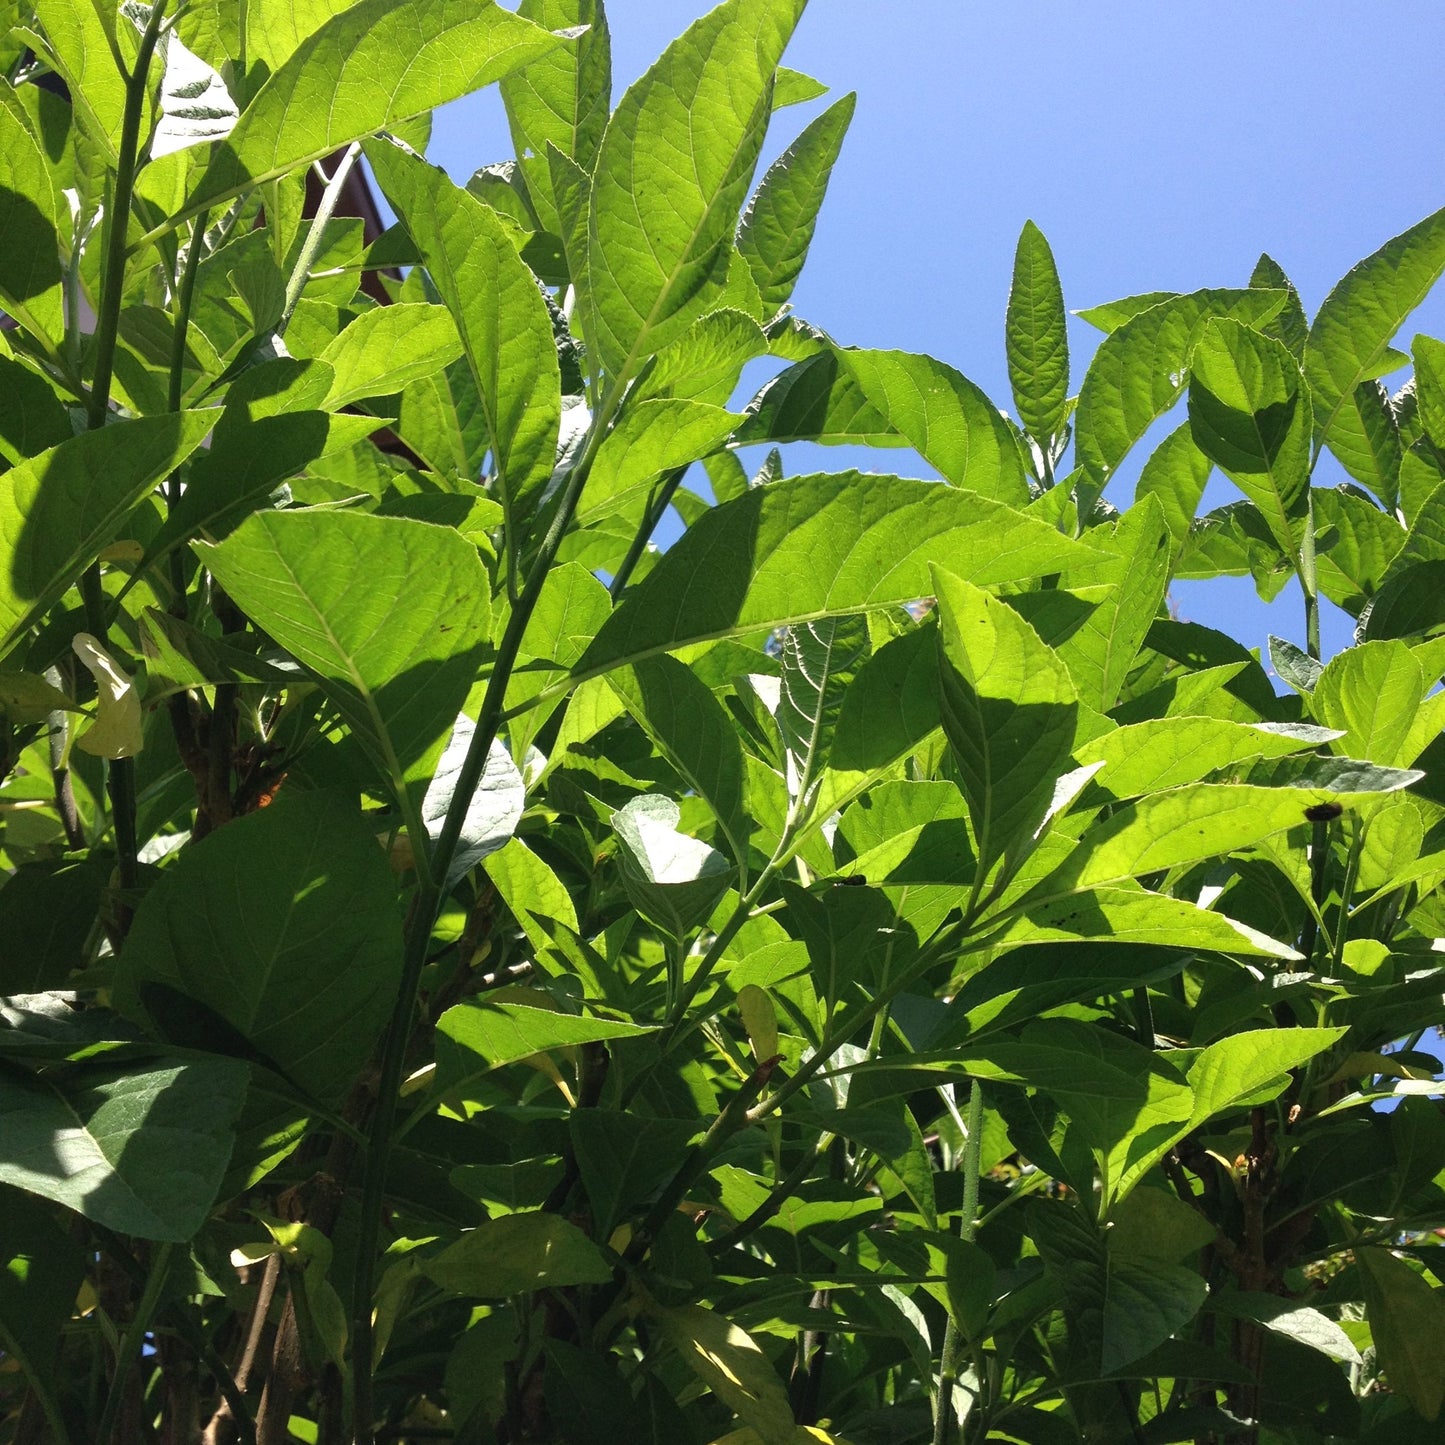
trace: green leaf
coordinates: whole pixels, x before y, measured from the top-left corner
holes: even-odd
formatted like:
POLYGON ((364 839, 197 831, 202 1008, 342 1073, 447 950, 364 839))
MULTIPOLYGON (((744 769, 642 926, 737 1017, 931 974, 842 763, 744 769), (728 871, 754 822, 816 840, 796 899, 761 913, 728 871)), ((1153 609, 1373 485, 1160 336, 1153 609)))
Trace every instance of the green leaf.
POLYGON ((517 14, 553 32, 588 27, 572 46, 556 47, 526 66, 503 77, 500 87, 514 145, 530 199, 547 229, 561 234, 558 203, 547 158, 549 144, 589 174, 592 170, 609 115, 611 92, 610 33, 600 0, 522 0, 517 14))
POLYGON ((743 808, 743 761, 738 735, 722 704, 689 667, 664 653, 607 674, 608 683, 692 790, 709 803, 739 865, 747 860, 747 828, 743 808))
POLYGON ((720 406, 725 405, 736 388, 744 364, 768 351, 768 342, 757 322, 739 310, 724 308, 701 317, 685 333, 658 355, 655 365, 640 379, 635 394, 637 398, 672 397, 720 406))
POLYGON ((73 435, 68 412, 48 383, 34 371, 5 355, 0 355, 0 460, 7 466, 59 444, 73 435))
POLYGON ((786 1391, 767 1357, 745 1330, 721 1314, 695 1304, 668 1309, 653 1306, 647 1313, 661 1335, 671 1343, 691 1371, 757 1435, 761 1445, 793 1445, 796 1428, 786 1391))
POLYGON ((561 1013, 517 1003, 476 1000, 454 1006, 443 1014, 437 1025, 439 1032, 461 1048, 479 1056, 493 1069, 551 1050, 610 1039, 636 1037, 655 1032, 651 1028, 615 1020, 561 1013))
POLYGON ((737 245, 760 291, 766 314, 770 315, 789 300, 805 260, 832 172, 855 108, 856 96, 850 92, 814 119, 771 166, 747 206, 738 229, 737 245))
POLYGON ((183 212, 166 223, 167 227, 232 196, 328 156, 345 145, 480 89, 566 41, 487 0, 363 0, 332 16, 302 40, 254 95, 228 139, 217 147, 203 176, 187 199, 183 212))
POLYGON ((320 359, 332 368, 335 377, 322 406, 332 411, 362 399, 397 392, 413 380, 439 372, 463 353, 455 325, 444 307, 413 303, 379 307, 364 313, 343 329, 322 353, 320 359))
POLYGON ((247 615, 318 677, 350 726, 400 793, 425 772, 428 755, 455 720, 475 676, 487 639, 490 605, 487 578, 475 548, 456 532, 418 522, 351 512, 269 512, 254 515, 220 544, 198 548, 205 563, 247 615))
POLYGON ((1315 488, 1310 496, 1317 536, 1316 549, 1317 579, 1321 593, 1357 617, 1369 599, 1379 590, 1408 535, 1396 519, 1352 490, 1315 488))
POLYGON ((220 74, 183 44, 174 32, 164 35, 160 47, 163 67, 158 96, 159 118, 150 139, 150 161, 196 146, 224 139, 233 130, 240 113, 220 74))
POLYGON ((448 180, 446 173, 391 145, 377 143, 366 148, 381 187, 400 214, 455 322, 485 415, 500 496, 506 510, 509 538, 519 535, 554 467, 561 413, 560 372, 550 315, 535 277, 522 262, 494 211, 448 180))
POLYGON ((1045 454, 1049 452, 1053 439, 1062 432, 1068 413, 1069 361, 1065 312, 1062 290, 1052 251, 1041 230, 1031 220, 1026 221, 1017 244, 1005 323, 1006 347, 1011 388, 1020 423, 1045 454))
POLYGON ((1392 240, 1350 270, 1323 302, 1310 329, 1303 370, 1312 395, 1316 433, 1342 458, 1370 450, 1362 418, 1352 404, 1360 384, 1373 381, 1396 364, 1388 345, 1407 316, 1421 303, 1445 268, 1445 212, 1444 208, 1392 240))
POLYGON ((7 654, 20 636, 74 583, 103 547, 115 539, 129 511, 163 477, 194 450, 217 420, 215 411, 193 411, 121 422, 77 436, 17 465, 5 474, 0 500, 0 658, 7 654))
POLYGON ((1073 314, 1108 335, 1117 330, 1125 323, 1141 313, 1167 301, 1178 300, 1180 292, 1154 291, 1139 294, 1087 308, 1077 310, 1073 314))
POLYGON ((485 871, 536 951, 544 951, 551 945, 552 937, 546 925, 553 921, 563 923, 575 933, 578 928, 577 916, 569 894, 552 869, 514 836, 505 846, 484 860, 485 871))
POLYGON ((1259 290, 1206 290, 1168 298, 1131 316, 1102 342, 1082 383, 1076 417, 1076 450, 1092 496, 1101 494, 1122 459, 1155 419, 1177 401, 1187 384, 1189 359, 1207 321, 1224 316, 1253 326, 1268 320, 1285 303, 1284 293, 1259 290))
POLYGON ((1198 907, 1187 900, 1173 898, 1136 887, 1116 886, 1096 888, 1022 907, 1001 932, 989 934, 991 943, 1006 947, 1092 939, 1123 944, 1186 948, 1292 960, 1300 957, 1292 948, 1224 915, 1198 907))
POLYGON ((1197 783, 1147 797, 1120 810, 1084 834, 1077 849, 1055 874, 1036 886, 1035 901, 1059 895, 1067 890, 1121 881, 1246 848, 1272 834, 1308 822, 1305 809, 1336 801, 1345 806, 1358 798, 1405 787, 1412 774, 1394 771, 1360 789, 1333 786, 1272 788, 1243 784, 1197 783))
POLYGON ((1078 721, 1078 693, 1065 665, 1017 613, 989 594, 934 565, 931 572, 940 615, 941 717, 958 768, 973 827, 981 869, 986 870, 1008 851, 1025 846, 1050 808, 1057 778, 1066 771, 1078 721))
POLYGON ((1323 670, 1312 693, 1311 710, 1320 722, 1345 734, 1334 746, 1344 756, 1370 760, 1384 766, 1410 766, 1439 729, 1438 719, 1433 729, 1419 729, 1421 706, 1434 713, 1425 698, 1437 679, 1427 678, 1407 643, 1398 639, 1369 641, 1339 653, 1323 670))
POLYGON ((1159 501, 1177 554, 1186 540, 1212 470, 1212 462, 1196 445, 1189 424, 1185 423, 1167 436, 1146 461, 1136 489, 1136 502, 1151 494, 1159 501))
POLYGON ((149 1068, 83 1065, 39 1075, 7 1071, 0 1075, 0 1120, 7 1146, 0 1164, 0 1181, 54 1201, 116 1231, 148 1239, 183 1242, 195 1236, 214 1202, 231 1153, 234 1124, 246 1092, 247 1068, 226 1058, 194 1061, 158 1061, 149 1068))
POLYGON ((116 1006, 130 1017, 145 1018, 154 986, 171 989, 203 1006, 228 1024, 259 1053, 318 1099, 335 1102, 349 1089, 389 1015, 400 966, 401 912, 385 853, 355 808, 326 793, 294 793, 287 788, 269 807, 234 821, 186 850, 144 898, 116 967, 116 1006))
POLYGON ((1345 1364, 1360 1364, 1360 1353, 1341 1327, 1319 1311, 1293 1301, 1262 1293, 1222 1291, 1211 1298, 1211 1310, 1230 1318, 1253 1320, 1271 1331, 1345 1364))
POLYGON ((421 1264, 423 1274, 446 1290, 471 1297, 498 1299, 544 1289, 557 1289, 584 1284, 604 1284, 611 1280, 613 1271, 596 1244, 574 1225, 552 1212, 516 1213, 489 1220, 421 1264))
POLYGON ((109 870, 103 859, 82 861, 39 861, 21 864, 0 889, 0 995, 30 994, 67 988, 72 972, 79 972, 86 965, 86 941, 95 924, 109 870))
POLYGON ((1098 761, 1105 766, 1093 781, 1116 799, 1127 799, 1202 780, 1212 772, 1264 757, 1278 757, 1320 746, 1338 735, 1330 730, 1303 725, 1245 724, 1212 717, 1187 716, 1154 719, 1123 727, 1086 742, 1074 751, 1075 760, 1082 766, 1098 761))
POLYGON ((630 1211, 649 1203, 661 1186, 673 1177, 693 1140, 704 1127, 693 1120, 643 1117, 626 1111, 580 1108, 569 1114, 568 1131, 590 1211, 593 1234, 606 1241, 630 1211))
POLYGON ((1409 1265, 1384 1248, 1355 1249, 1371 1333, 1380 1367, 1386 1371, 1393 1387, 1407 1398, 1417 1414, 1431 1421, 1437 1419, 1445 1399, 1445 1354, 1438 1345, 1445 1332, 1445 1297, 1409 1265))
MULTIPOLYGON (((465 811, 457 845, 443 885, 449 888, 482 859, 504 847, 514 833, 525 806, 524 781, 504 743, 494 737, 480 779, 465 811)), ((460 714, 423 799, 421 810, 422 820, 433 843, 439 838, 459 780, 459 776, 475 732, 475 722, 464 714, 460 714)))
POLYGON ((1029 497, 1022 456, 1010 426, 982 391, 953 368, 933 358, 901 352, 840 350, 837 354, 839 362, 880 415, 952 484, 1019 508, 1027 505, 1029 497))
POLYGON ((1195 1096, 1192 1126, 1196 1126, 1239 1103, 1260 1098, 1263 1090, 1274 1089, 1269 1098, 1287 1083, 1286 1074, 1332 1046, 1346 1031, 1342 1028, 1293 1028, 1289 1029, 1264 1029, 1231 1035, 1208 1046, 1189 1068, 1187 1075, 1195 1096))
POLYGON ((65 332, 56 199, 44 155, 21 118, 8 106, 0 103, 0 233, 6 240, 0 255, 0 305, 53 353, 57 350, 65 332))
POLYGON ((86 1259, 82 1249, 55 1220, 50 1212, 25 1194, 7 1189, 0 1203, 5 1219, 4 1241, 0 1248, 0 1349, 24 1371, 31 1388, 44 1403, 47 1421, 56 1433, 57 1445, 65 1445, 63 1418, 55 1401, 57 1349, 85 1275, 86 1259))
POLYGON ((740 445, 771 441, 809 440, 828 445, 854 444, 881 447, 902 447, 906 442, 872 403, 841 362, 841 352, 830 349, 797 362, 766 384, 746 407, 746 421, 738 429, 736 440, 740 445))
POLYGON ((844 696, 861 663, 867 659, 869 642, 866 618, 856 615, 791 626, 784 631, 781 643, 781 684, 776 717, 786 753, 788 793, 793 800, 807 798, 828 759, 844 696))
POLYGON ((633 375, 645 357, 661 349, 723 293, 735 226, 761 146, 771 105, 773 73, 802 8, 802 0, 727 0, 691 26, 627 92, 609 121, 598 156, 591 192, 586 265, 586 336, 614 387, 633 375))
POLYGON ((862 665, 844 696, 833 740, 830 767, 840 772, 864 773, 888 766, 918 747, 941 724, 936 686, 936 645, 932 626, 916 627, 884 644, 862 665))
POLYGON ((1046 524, 971 493, 926 482, 853 472, 784 479, 714 508, 687 530, 640 584, 630 589, 574 669, 574 681, 692 642, 746 635, 773 628, 908 601, 931 594, 930 560, 968 566, 971 581, 984 585, 1051 573, 1097 555, 1046 524))
POLYGON ((1416 371, 1415 379, 1419 421, 1428 439, 1438 448, 1445 449, 1445 342, 1425 335, 1417 335, 1411 345, 1416 371))
POLYGON ((1323 670, 1319 661, 1311 657, 1294 644, 1271 635, 1268 640, 1268 647, 1271 664, 1276 674, 1288 685, 1301 694, 1312 693, 1323 670))
POLYGON ((1308 505, 1313 430, 1310 403, 1297 364, 1283 344, 1233 320, 1215 320, 1205 325, 1192 354, 1189 409, 1192 436, 1203 452, 1258 506, 1280 546, 1291 556, 1297 554, 1308 505))
POLYGON ((1361 382, 1336 414, 1336 421, 1331 434, 1330 449, 1349 474, 1368 488, 1392 511, 1398 505, 1403 448, 1399 427, 1385 387, 1379 380, 1370 379, 1361 382))
POLYGON ((1259 289, 1284 290, 1288 297, 1279 312, 1260 328, 1265 334, 1283 343, 1297 363, 1302 363, 1307 343, 1308 323, 1297 291, 1280 265, 1266 253, 1262 253, 1250 276, 1250 287, 1259 289))
POLYGON ((741 419, 724 408, 697 401, 666 398, 640 401, 628 407, 598 449, 579 511, 584 523, 635 500, 637 492, 665 472, 684 466, 721 448, 741 419))
POLYGON ((678 831, 680 808, 671 799, 653 793, 636 797, 610 817, 620 846, 618 855, 623 881, 634 907, 675 939, 682 939, 710 916, 732 879, 733 870, 724 856, 703 842, 678 831))

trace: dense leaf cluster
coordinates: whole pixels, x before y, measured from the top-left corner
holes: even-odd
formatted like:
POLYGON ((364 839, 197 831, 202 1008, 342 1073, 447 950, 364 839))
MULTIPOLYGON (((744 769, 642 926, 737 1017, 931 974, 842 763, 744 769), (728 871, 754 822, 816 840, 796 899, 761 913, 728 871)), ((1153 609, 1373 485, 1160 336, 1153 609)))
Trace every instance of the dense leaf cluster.
POLYGON ((1445 267, 1444 211, 1352 269, 1312 320, 1271 258, 1242 287, 1135 296, 1081 313, 1105 335, 1075 393, 1055 258, 1032 223, 1020 236, 1005 338, 1016 420, 940 359, 844 346, 788 308, 854 102, 826 107, 758 179, 774 116, 824 88, 779 64, 804 0, 726 0, 678 38, 614 108, 602 0, 186 0, 22 0, 5 8, 0 61, 0 1211, 0 1440, 419 1441, 705 1444, 1438 1441, 1445 1390, 1445 1123, 1438 1104, 1445 894, 1445 344, 1391 342, 1445 267), (1234 575, 1303 590, 1300 642, 1271 639, 1269 661, 1169 610, 1171 582, 1234 575), (457 186, 424 158, 432 108, 497 81, 519 155, 457 186), (783 474, 791 441, 913 448, 938 475, 783 474), (362 155, 399 221, 372 238, 338 203, 362 155), (1120 467, 1166 412, 1175 418, 1118 510, 1120 467), (1358 619, 1353 647, 1321 657, 1321 598, 1358 619), (739 377, 761 357, 775 375, 743 405, 739 377), (1216 471, 1239 499, 1197 516, 1216 471), (750 477, 739 448, 773 447, 750 477))

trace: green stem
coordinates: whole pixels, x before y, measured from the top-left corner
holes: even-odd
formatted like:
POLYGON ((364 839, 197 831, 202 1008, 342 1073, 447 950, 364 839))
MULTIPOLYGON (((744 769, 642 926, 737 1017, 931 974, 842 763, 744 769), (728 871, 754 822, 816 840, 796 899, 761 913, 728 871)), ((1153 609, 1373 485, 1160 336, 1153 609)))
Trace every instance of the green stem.
POLYGON ((1321 660, 1320 622, 1312 496, 1308 496, 1298 571, 1304 597, 1307 653, 1316 661, 1321 660))
MULTIPOLYGON (((959 1235, 966 1241, 972 1242, 976 1230, 975 1220, 978 1210, 983 1104, 983 1092, 979 1082, 975 1079, 971 1083, 962 1165, 964 1186, 959 1235)), ((939 1380, 935 1403, 933 1445, 949 1445, 953 1415, 952 1402, 964 1342, 950 1310, 947 1320, 940 1362, 939 1380)))
POLYGON ((283 334, 298 304, 309 276, 310 269, 321 246, 326 228, 338 203, 347 178, 361 151, 360 142, 353 142, 344 152, 321 197, 300 253, 287 284, 283 313, 275 329, 278 335, 283 334))
POLYGON ((140 1353, 140 1347, 168 1275, 174 1250, 171 1243, 162 1243, 157 1246, 141 1298, 131 1319, 124 1330, 118 1347, 115 1369, 95 1437, 99 1445, 108 1445, 117 1426, 131 1366, 140 1353))
MULTIPOLYGON (((200 258, 204 248, 204 235, 208 211, 201 211, 194 224, 178 291, 168 385, 167 407, 171 413, 181 410, 186 345, 200 258)), ((172 587, 183 613, 185 593, 185 564, 180 548, 172 549, 169 560, 172 587)), ((167 480, 165 494, 168 516, 174 509, 181 498, 181 471, 176 467, 167 480)))
POLYGON ((609 589, 614 603, 625 589, 655 530, 671 501, 687 470, 685 466, 673 470, 665 475, 650 499, 643 521, 633 538, 627 553, 615 574, 609 589))
POLYGON ((471 798, 479 784, 503 718, 505 695, 527 626, 577 506, 602 439, 622 396, 615 389, 595 418, 585 449, 565 483, 561 501, 539 550, 525 588, 509 618, 490 675, 474 733, 458 776, 449 808, 431 856, 430 868, 413 901, 405 936, 402 973, 383 1046, 376 1105, 369 1130, 353 1290, 354 1445, 373 1445, 372 1310, 375 1256, 379 1246, 387 1167, 396 1122, 399 1094, 420 981, 435 920, 446 895, 448 875, 471 798))

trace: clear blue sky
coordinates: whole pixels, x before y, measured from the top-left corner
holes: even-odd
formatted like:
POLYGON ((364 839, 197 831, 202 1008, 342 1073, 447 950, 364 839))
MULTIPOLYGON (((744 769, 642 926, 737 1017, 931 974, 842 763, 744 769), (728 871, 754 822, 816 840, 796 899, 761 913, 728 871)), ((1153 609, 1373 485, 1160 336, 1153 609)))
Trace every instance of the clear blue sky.
MULTIPOLYGON (((796 310, 847 344, 923 351, 949 361, 1009 408, 1001 333, 1014 245, 1024 220, 1031 217, 1051 240, 1071 309, 1142 291, 1244 285, 1260 251, 1268 250, 1293 278, 1311 315, 1337 279, 1381 243, 1445 204, 1445 2, 1401 0, 1390 6, 1345 5, 1341 0, 1168 3, 1152 0, 1021 0, 1011 5, 972 5, 963 0, 811 0, 786 61, 831 86, 828 98, 778 113, 764 165, 832 98, 854 89, 859 105, 795 299, 796 310)), ((1271 630, 1303 643, 1301 609, 1294 591, 1266 610, 1246 578, 1177 588, 1182 614, 1224 628, 1255 648, 1271 630)), ((611 0, 616 97, 707 5, 706 0, 611 0)), ((430 154, 459 180, 512 152, 495 87, 439 113, 430 154)), ((853 466, 931 476, 911 452, 790 448, 788 471, 853 466)), ((1417 330, 1445 337, 1445 286, 1400 332, 1405 348, 1417 330)), ((1077 321, 1071 331, 1075 390, 1098 335, 1077 321)), ((1348 641, 1351 620, 1336 612, 1326 626, 1327 651, 1348 641)), ((1214 482, 1206 507, 1232 499, 1228 483, 1214 482)))

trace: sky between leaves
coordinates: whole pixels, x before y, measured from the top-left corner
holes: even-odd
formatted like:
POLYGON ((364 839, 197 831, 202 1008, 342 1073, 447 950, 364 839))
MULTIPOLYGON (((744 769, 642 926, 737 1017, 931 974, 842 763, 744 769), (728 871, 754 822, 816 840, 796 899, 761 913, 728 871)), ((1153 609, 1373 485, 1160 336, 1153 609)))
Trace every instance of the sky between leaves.
MULTIPOLYGON (((1161 5, 1155 0, 1027 0, 1008 7, 957 0, 811 0, 786 61, 831 86, 829 96, 779 113, 763 166, 822 108, 851 89, 859 103, 793 304, 843 343, 926 352, 957 366, 1001 405, 1009 405, 1002 327, 1015 242, 1025 219, 1033 218, 1052 244, 1071 310, 1149 290, 1245 285, 1260 250, 1268 250, 1295 281, 1309 315, 1352 264, 1445 203, 1445 92, 1438 65, 1445 48, 1445 6, 1438 0, 1401 0, 1388 7, 1250 0, 1161 5)), ((1180 615, 1226 630, 1253 648, 1271 632, 1304 643, 1297 583, 1267 609, 1247 578, 1175 586, 1180 615)), ((706 0, 610 0, 615 99, 706 6, 706 0)), ((463 183, 477 167, 513 153, 496 87, 440 111, 429 155, 463 183)), ((788 471, 859 467, 932 476, 914 453, 792 446, 788 471)), ((1418 330, 1445 338, 1445 291, 1438 291, 1399 334, 1402 350, 1418 330)), ((1179 419, 1160 420, 1108 494, 1127 504, 1142 458, 1179 419)), ((1070 336, 1075 391, 1099 334, 1075 321, 1070 336)), ((1352 621, 1324 602, 1326 652, 1348 643, 1352 621)), ((1204 506, 1232 500, 1230 484, 1216 477, 1204 506)), ((758 363, 745 375, 749 392, 781 364, 758 363)), ((1319 485, 1344 478, 1320 470, 1319 485)))

